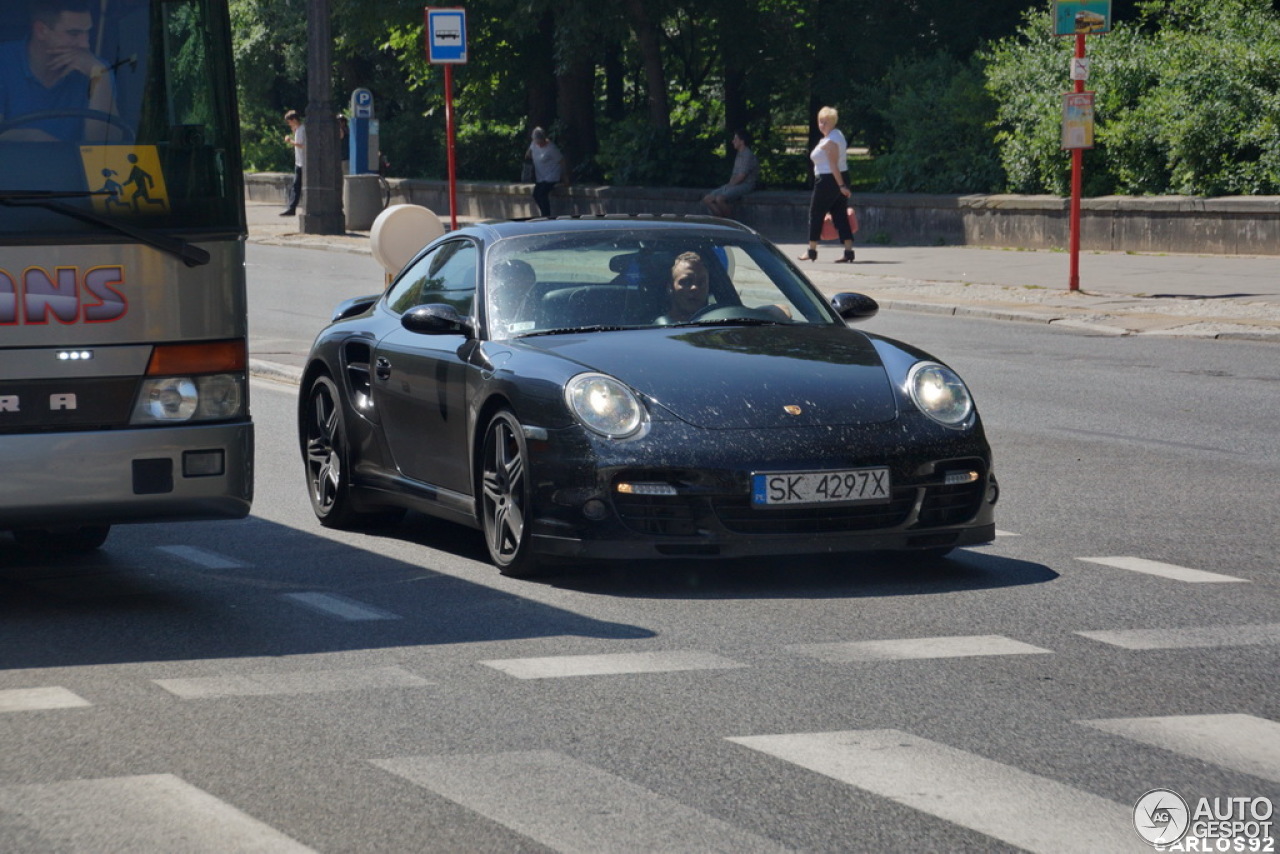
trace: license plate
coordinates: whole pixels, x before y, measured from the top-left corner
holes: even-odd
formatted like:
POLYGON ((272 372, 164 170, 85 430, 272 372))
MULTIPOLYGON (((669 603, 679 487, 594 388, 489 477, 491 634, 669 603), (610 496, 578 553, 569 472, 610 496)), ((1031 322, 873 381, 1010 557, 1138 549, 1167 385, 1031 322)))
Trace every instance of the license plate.
POLYGON ((891 497, 890 476, 888 467, 878 467, 847 470, 796 472, 753 473, 752 478, 752 506, 765 507, 824 504, 843 504, 888 502, 891 497))

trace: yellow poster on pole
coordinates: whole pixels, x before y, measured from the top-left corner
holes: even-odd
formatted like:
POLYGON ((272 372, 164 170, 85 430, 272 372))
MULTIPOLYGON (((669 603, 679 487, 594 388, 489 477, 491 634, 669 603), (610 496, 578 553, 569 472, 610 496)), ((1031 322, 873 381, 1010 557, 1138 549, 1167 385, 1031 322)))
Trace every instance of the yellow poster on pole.
POLYGON ((1094 92, 1089 92, 1064 94, 1061 148, 1068 150, 1077 149, 1090 149, 1094 147, 1094 92))

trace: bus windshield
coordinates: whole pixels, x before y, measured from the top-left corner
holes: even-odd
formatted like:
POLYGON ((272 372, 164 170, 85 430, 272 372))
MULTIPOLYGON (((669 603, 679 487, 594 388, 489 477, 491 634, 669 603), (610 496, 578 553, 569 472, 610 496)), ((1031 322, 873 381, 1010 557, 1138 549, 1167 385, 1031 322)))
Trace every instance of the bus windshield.
POLYGON ((242 183, 234 89, 224 84, 232 80, 230 39, 223 0, 54 0, 43 5, 12 1, 0 7, 0 243, 85 239, 96 242, 157 231, 198 232, 201 237, 243 232, 242 183), (73 55, 69 70, 50 57, 73 55))

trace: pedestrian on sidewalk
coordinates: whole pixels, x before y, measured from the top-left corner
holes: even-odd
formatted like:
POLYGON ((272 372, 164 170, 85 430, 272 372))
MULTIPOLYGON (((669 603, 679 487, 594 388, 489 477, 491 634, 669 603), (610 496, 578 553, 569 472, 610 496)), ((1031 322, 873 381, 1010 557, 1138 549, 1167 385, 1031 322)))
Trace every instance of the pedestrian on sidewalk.
POLYGON ((732 139, 732 146, 737 151, 731 176, 727 183, 704 196, 702 202, 714 216, 725 218, 731 217, 735 208, 755 187, 759 171, 759 161, 750 148, 750 136, 746 130, 737 130, 732 139))
POLYGON ((853 234, 847 217, 847 206, 851 193, 845 177, 847 170, 847 142, 843 134, 837 129, 838 113, 834 107, 824 106, 818 111, 817 124, 823 136, 810 154, 814 167, 814 183, 809 209, 808 250, 799 260, 815 261, 817 256, 817 245, 820 240, 824 218, 829 213, 844 247, 844 254, 835 263, 850 263, 854 261, 853 234))
POLYGON ((301 196, 303 181, 303 167, 305 160, 306 129, 301 115, 295 110, 290 110, 284 114, 284 120, 290 128, 290 133, 284 136, 284 142, 292 147, 294 155, 294 178, 288 193, 285 210, 281 212, 280 216, 295 216, 301 196))
POLYGON ((535 183, 532 195, 542 217, 551 217, 550 196, 555 186, 563 180, 567 183, 567 170, 564 157, 556 145, 547 136, 543 128, 535 127, 531 133, 531 143, 524 158, 533 162, 535 183))

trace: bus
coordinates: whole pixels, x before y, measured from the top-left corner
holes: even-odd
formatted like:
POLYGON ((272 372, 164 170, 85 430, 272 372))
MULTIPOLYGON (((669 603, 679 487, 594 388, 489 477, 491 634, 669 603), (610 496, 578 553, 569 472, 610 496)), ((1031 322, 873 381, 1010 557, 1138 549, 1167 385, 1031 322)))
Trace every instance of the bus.
POLYGON ((252 502, 254 433, 249 408, 245 263, 246 226, 228 0, 65 0, 37 4, 8 0, 0 8, 0 528, 29 549, 90 550, 100 547, 116 523, 245 518, 252 502))

